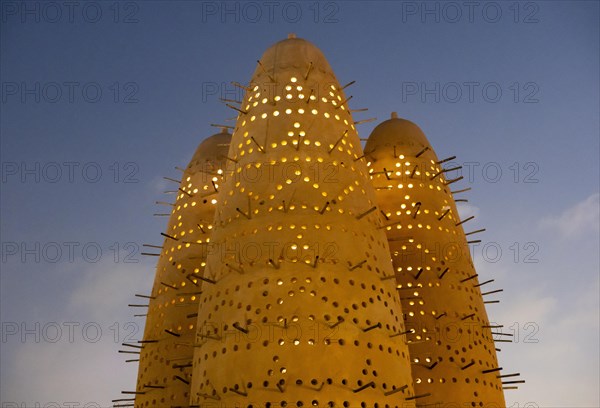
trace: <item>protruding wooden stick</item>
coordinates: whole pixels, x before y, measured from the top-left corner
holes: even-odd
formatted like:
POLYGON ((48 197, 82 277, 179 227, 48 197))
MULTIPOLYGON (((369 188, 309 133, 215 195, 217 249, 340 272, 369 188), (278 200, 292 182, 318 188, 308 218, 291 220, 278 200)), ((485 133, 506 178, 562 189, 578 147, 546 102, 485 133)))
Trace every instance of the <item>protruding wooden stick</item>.
POLYGON ((244 333, 244 334, 248 334, 249 332, 249 330, 240 326, 240 324, 238 322, 234 322, 232 326, 236 329, 244 333))
POLYGON ((472 286, 475 287, 480 287, 484 285, 495 281, 494 279, 490 279, 492 280, 488 280, 482 283, 480 283, 472 286))
MULTIPOLYGON (((230 102, 240 104, 243 102, 241 101, 240 101, 232 99, 223 98, 219 98, 220 101, 223 102, 230 102)), ((213 127, 218 127, 218 125, 216 125, 213 127)), ((212 123, 211 125, 212 127, 214 125, 212 123)))
POLYGON ((180 334, 167 329, 164 329, 165 332, 175 337, 179 337, 181 336, 180 334))
POLYGON ((311 61, 307 70, 306 74, 304 75, 304 79, 307 80, 308 80, 308 78, 313 67, 313 62, 311 61))
POLYGON ((193 285, 198 286, 197 280, 194 275, 190 274, 188 274, 187 276, 186 274, 186 279, 190 281, 193 285))
POLYGON ((409 385, 404 385, 404 386, 396 388, 394 388, 391 390, 384 393, 385 397, 386 396, 392 395, 396 393, 404 390, 409 387, 407 386, 409 385))
POLYGON ((212 279, 200 276, 199 279, 208 283, 212 284, 216 284, 216 281, 212 279))
POLYGON ((414 211, 412 215, 412 218, 415 219, 418 214, 420 210, 421 204, 421 202, 417 202, 414 207, 414 211))
POLYGON ((422 398, 426 397, 431 396, 431 393, 427 393, 423 394, 417 395, 414 396, 405 398, 405 400, 413 400, 422 398))
POLYGON ((342 317, 338 317, 338 320, 333 324, 328 327, 332 329, 336 327, 337 327, 337 326, 345 321, 346 320, 342 317))
POLYGON ((244 110, 238 108, 228 103, 225 103, 226 106, 236 111, 237 111, 242 114, 246 115, 248 112, 244 110))
POLYGON ((390 339, 391 338, 402 335, 415 333, 413 329, 410 329, 403 332, 401 332, 390 335, 390 339))
POLYGON ((520 373, 511 373, 513 374, 508 374, 500 375, 496 376, 496 378, 500 378, 515 377, 520 376, 520 373))
POLYGON ((312 265, 314 269, 315 268, 316 268, 318 263, 319 257, 319 255, 316 255, 314 261, 312 265))
POLYGON ((248 396, 247 392, 243 392, 237 389, 233 388, 229 388, 230 391, 242 396, 246 397, 248 396))
POLYGON ((187 385, 191 384, 190 383, 189 381, 185 379, 178 375, 175 375, 174 378, 177 379, 187 385))
POLYGON ((253 136, 251 136, 251 140, 257 145, 259 150, 263 153, 265 153, 265 151, 263 147, 257 142, 253 136))
POLYGON ((311 97, 314 93, 314 89, 311 89, 309 94, 307 98, 306 99, 306 104, 308 104, 310 102, 311 98, 311 97))
POLYGON ((350 265, 349 270, 352 271, 355 269, 360 267, 368 261, 366 259, 362 261, 353 266, 351 266, 350 265))
POLYGON ((461 367, 461 370, 464 370, 474 365, 475 363, 474 359, 473 361, 472 359, 471 362, 467 364, 466 365, 461 367))
POLYGON ((524 383, 527 381, 523 380, 516 380, 514 381, 508 381, 504 382, 503 380, 502 384, 504 385, 505 384, 513 384, 524 383))
POLYGON ((348 131, 347 128, 342 135, 332 146, 329 150, 328 153, 330 154, 335 148, 340 141, 347 135, 348 131))
POLYGON ((438 220, 441 221, 450 211, 449 207, 439 218, 438 216, 438 220))
POLYGON ((372 118, 366 119, 354 122, 355 125, 358 125, 375 121, 378 118, 374 117, 372 118))
POLYGON ((514 335, 515 334, 509 333, 495 332, 491 332, 492 335, 502 336, 513 337, 514 335))
POLYGON ((238 82, 232 81, 231 84, 232 84, 237 87, 238 87, 247 91, 251 91, 252 89, 249 87, 243 85, 238 82))
POLYGON ((265 68, 260 61, 261 60, 257 60, 258 65, 260 66, 264 73, 268 76, 270 80, 274 83, 276 82, 274 78, 271 75, 265 68))
POLYGON ((464 176, 460 176, 460 177, 450 180, 446 180, 448 181, 444 182, 444 185, 448 186, 449 185, 461 180, 465 177, 464 176))
POLYGON ((469 187, 467 188, 455 191, 451 191, 452 194, 457 194, 469 191, 471 190, 471 187, 469 187))
POLYGON ((356 218, 358 220, 362 219, 365 216, 371 213, 377 209, 377 208, 375 205, 368 210, 358 215, 356 218))
POLYGON ((177 287, 166 283, 161 281, 160 284, 166 287, 176 290, 178 290, 178 288, 177 287))
POLYGON ((143 346, 131 344, 129 343, 122 343, 123 346, 135 348, 142 349, 143 347, 143 346))
POLYGON ((357 81, 353 80, 342 87, 341 90, 343 90, 352 85, 356 83, 356 82, 357 81))
POLYGON ((482 229, 476 230, 471 232, 465 233, 465 236, 467 236, 478 233, 486 231, 486 229, 484 228, 482 229))
POLYGON ((456 156, 452 156, 447 158, 436 162, 436 164, 442 164, 452 160, 456 159, 456 156))
POLYGON ((416 158, 420 157, 423 154, 428 150, 429 150, 429 147, 427 146, 425 147, 415 155, 416 158))
POLYGON ((455 226, 457 226, 461 225, 466 222, 467 222, 472 219, 476 217, 475 216, 471 216, 455 224, 455 226))
POLYGON ((240 209, 241 208, 236 208, 237 213, 238 212, 248 219, 252 219, 251 218, 250 214, 247 214, 240 209))
POLYGON ((358 388, 353 390, 353 393, 357 393, 362 391, 368 388, 375 388, 375 383, 372 381, 358 388))
POLYGON ((354 97, 352 95, 350 96, 343 101, 338 105, 334 108, 336 109, 340 108, 342 106, 354 97))
POLYGON ((381 328, 382 326, 382 324, 380 322, 376 324, 363 329, 362 330, 363 332, 367 332, 372 330, 376 328, 381 328))
POLYGON ((178 241, 178 239, 168 234, 162 232, 159 234, 165 237, 173 240, 178 241))
POLYGON ((386 180, 391 180, 391 179, 388 173, 394 173, 389 171, 384 167, 382 172, 385 176, 388 179, 386 180))
POLYGON ((418 165, 419 164, 415 165, 409 177, 412 178, 413 178, 418 168, 418 165))
POLYGON ((193 197, 193 195, 181 188, 178 188, 178 192, 179 191, 185 194, 189 197, 193 197))
POLYGON ((503 292, 503 289, 497 289, 499 290, 495 290, 487 292, 483 292, 482 295, 483 296, 490 294, 498 293, 503 292))

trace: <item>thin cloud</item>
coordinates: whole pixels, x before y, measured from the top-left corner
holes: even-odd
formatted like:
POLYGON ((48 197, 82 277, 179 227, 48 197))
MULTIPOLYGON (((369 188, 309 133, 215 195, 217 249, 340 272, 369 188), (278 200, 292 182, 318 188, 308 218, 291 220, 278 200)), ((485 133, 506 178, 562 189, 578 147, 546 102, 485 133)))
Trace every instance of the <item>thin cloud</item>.
POLYGON ((555 298, 534 289, 515 297, 503 308, 494 314, 494 321, 504 325, 503 332, 513 334, 513 343, 501 347, 503 351, 499 355, 500 365, 504 367, 507 373, 519 372, 526 383, 521 385, 517 391, 506 391, 507 406, 522 406, 527 403, 532 403, 539 407, 598 407, 600 403, 597 390, 599 376, 598 369, 598 280, 596 279, 578 298, 571 301, 567 308, 555 298), (549 383, 560 383, 561 387, 548 387, 549 383))
POLYGON ((469 204, 462 203, 458 203, 457 205, 457 209, 460 216, 461 220, 463 220, 471 216, 479 217, 480 211, 479 207, 469 204))
POLYGON ((590 232, 598 232, 600 228, 600 194, 595 193, 584 200, 569 208, 561 214, 557 216, 550 216, 541 220, 540 225, 543 229, 548 229, 553 230, 568 238, 572 238, 580 236, 590 232))
POLYGON ((75 406, 92 408, 112 406, 111 399, 120 397, 121 390, 135 390, 137 363, 125 363, 126 359, 136 359, 130 354, 120 354, 121 343, 142 339, 145 319, 132 317, 132 309, 127 307, 127 303, 136 303, 134 293, 148 293, 152 284, 154 268, 144 263, 115 263, 112 259, 92 264, 81 262, 68 270, 77 284, 66 299, 57 299, 56 316, 69 316, 68 321, 58 319, 54 322, 27 322, 27 327, 32 328, 39 323, 39 340, 32 333, 22 342, 20 334, 11 336, 3 346, 3 355, 8 358, 3 362, 2 385, 2 403, 28 407, 39 406, 75 406))

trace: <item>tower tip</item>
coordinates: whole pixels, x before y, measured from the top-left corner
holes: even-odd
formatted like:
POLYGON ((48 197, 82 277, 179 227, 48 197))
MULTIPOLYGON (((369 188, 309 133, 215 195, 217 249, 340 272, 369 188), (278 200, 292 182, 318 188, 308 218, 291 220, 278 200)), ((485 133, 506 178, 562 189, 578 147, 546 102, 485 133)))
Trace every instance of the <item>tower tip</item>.
POLYGON ((398 117, 398 113, 394 111, 395 112, 391 112, 391 118, 393 119, 397 119, 398 117))
POLYGON ((289 33, 287 37, 289 39, 294 39, 296 38, 296 34, 294 33, 289 33))

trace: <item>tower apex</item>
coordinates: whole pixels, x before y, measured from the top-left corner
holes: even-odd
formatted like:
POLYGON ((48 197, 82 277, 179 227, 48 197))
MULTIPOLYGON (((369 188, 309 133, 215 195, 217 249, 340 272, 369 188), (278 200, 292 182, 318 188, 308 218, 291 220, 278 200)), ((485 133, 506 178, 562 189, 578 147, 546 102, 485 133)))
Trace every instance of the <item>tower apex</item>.
POLYGON ((296 34, 294 33, 289 33, 287 37, 289 39, 294 39, 296 38, 296 34))
POLYGON ((397 119, 398 117, 398 113, 394 111, 395 112, 391 112, 391 118, 393 119, 397 119))

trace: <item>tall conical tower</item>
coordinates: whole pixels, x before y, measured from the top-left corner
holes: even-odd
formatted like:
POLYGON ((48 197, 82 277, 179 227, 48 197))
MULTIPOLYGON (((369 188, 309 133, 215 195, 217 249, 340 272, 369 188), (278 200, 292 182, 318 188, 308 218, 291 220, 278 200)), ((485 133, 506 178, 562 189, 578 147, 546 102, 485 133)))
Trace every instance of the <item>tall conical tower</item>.
POLYGON ((224 130, 206 139, 200 144, 178 183, 177 194, 166 232, 162 234, 165 238, 160 251, 153 288, 150 296, 141 296, 149 299, 144 335, 139 345, 129 346, 140 351, 140 358, 135 400, 135 407, 158 407, 187 406, 189 402, 194 337, 199 295, 201 291, 201 280, 213 225, 218 185, 222 176, 223 160, 228 151, 231 135, 224 130))
POLYGON ((495 291, 486 285, 492 281, 480 282, 472 262, 463 226, 470 218, 460 220, 451 188, 456 179, 446 179, 447 171, 442 166, 447 160, 440 161, 422 131, 412 122, 398 118, 393 114, 391 119, 379 124, 371 133, 365 148, 379 204, 384 214, 387 233, 407 328, 412 331, 408 337, 415 393, 428 396, 418 400, 418 406, 434 406, 440 402, 445 406, 504 407, 501 374, 498 365, 492 331, 486 312, 484 298, 489 301, 495 291))
POLYGON ((268 49, 261 58, 241 105, 228 157, 227 179, 220 189, 212 238, 213 250, 207 260, 199 308, 190 405, 197 406, 283 407, 288 406, 383 407, 414 407, 414 396, 400 302, 395 285, 389 251, 360 144, 344 93, 323 54, 311 43, 291 36, 268 49))

